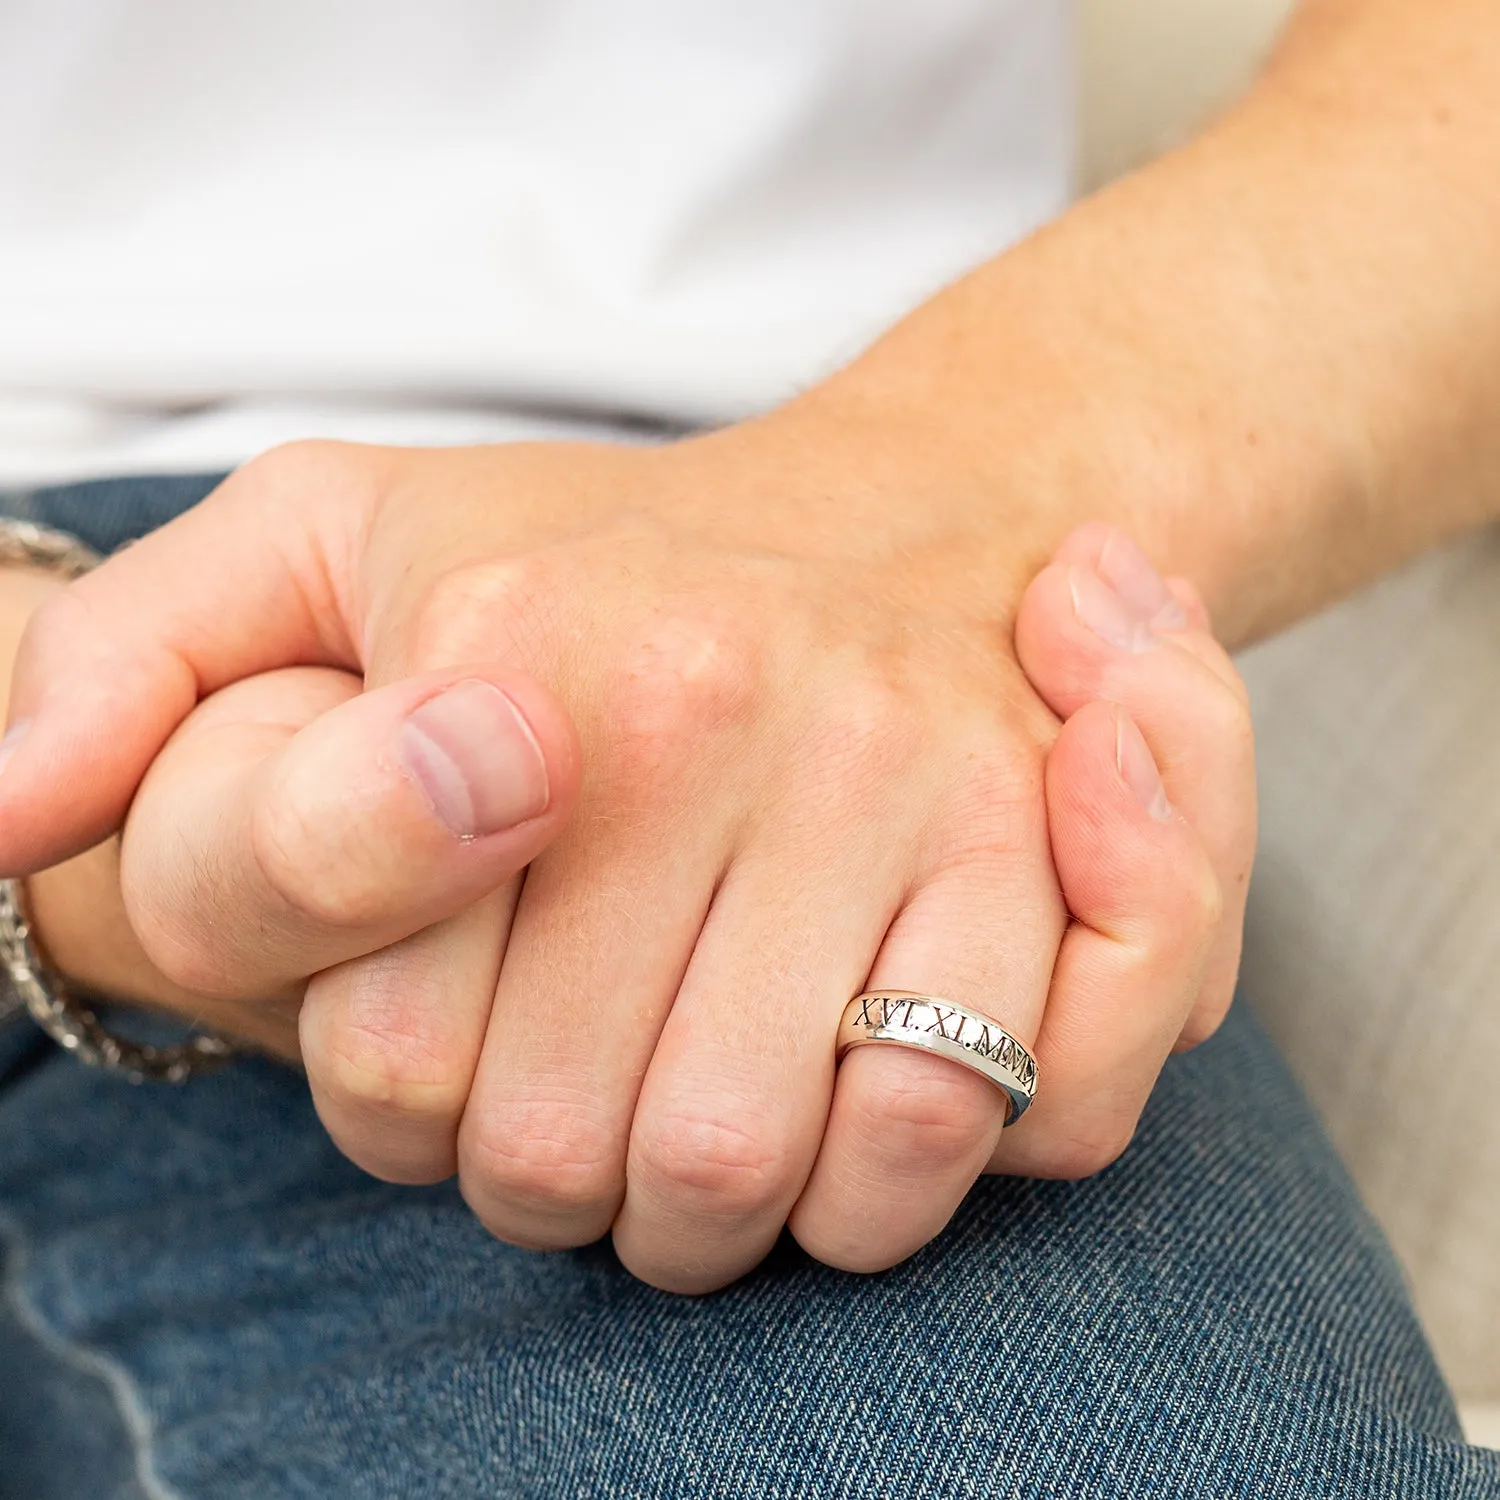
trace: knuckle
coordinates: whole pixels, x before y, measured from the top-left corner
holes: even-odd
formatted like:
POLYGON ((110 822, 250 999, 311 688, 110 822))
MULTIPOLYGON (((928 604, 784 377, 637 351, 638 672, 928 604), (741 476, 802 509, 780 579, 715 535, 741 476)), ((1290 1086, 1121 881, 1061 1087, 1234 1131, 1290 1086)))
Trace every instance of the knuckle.
POLYGON ((548 1220, 591 1219, 606 1211, 612 1214, 623 1190, 622 1147, 615 1134, 574 1101, 538 1101, 465 1116, 459 1139, 460 1186, 466 1200, 484 1222, 495 1225, 503 1215, 507 1227, 516 1214, 548 1220))
POLYGON ((844 672, 817 694, 816 705, 800 725, 795 753, 808 796, 821 808, 863 818, 887 801, 894 783, 907 781, 920 772, 923 759, 932 756, 935 744, 929 707, 921 695, 905 690, 898 681, 874 668, 858 672, 844 672))
POLYGON ((701 1107, 685 1101, 653 1120, 635 1154, 639 1170, 654 1195, 668 1199, 693 1214, 752 1219, 781 1206, 794 1180, 791 1149, 773 1138, 763 1110, 727 1108, 722 1100, 706 1100, 701 1107))
POLYGON ((362 1019, 324 1026, 314 1020, 302 1028, 302 1055, 310 1080, 336 1108, 365 1117, 376 1116, 402 1121, 456 1121, 463 1110, 472 1071, 470 1058, 457 1056, 415 1021, 415 1007, 399 1002, 364 1015, 371 1007, 361 998, 362 1019))
POLYGON ((308 1073, 322 1093, 340 1108, 367 1116, 373 1114, 406 1121, 457 1118, 463 1106, 463 1082, 435 1073, 430 1059, 412 1060, 392 1045, 392 1038, 350 1028, 318 1049, 315 1058, 304 1043, 303 1054, 308 1073))
POLYGON ((655 617, 650 627, 629 646, 618 668, 611 708, 621 731, 649 739, 685 735, 696 737, 715 726, 741 720, 752 703, 760 671, 760 648, 755 633, 728 616, 708 609, 681 609, 655 617))
POLYGON ((514 654, 525 660, 554 621, 556 595, 551 586, 553 567, 548 558, 537 551, 462 565, 445 573, 429 586, 411 621, 409 659, 413 670, 428 670, 514 654))
POLYGON ((822 711, 810 731, 809 752, 815 763, 834 777, 852 776, 877 783, 909 764, 924 743, 925 717, 916 698, 874 669, 846 676, 825 695, 822 711))

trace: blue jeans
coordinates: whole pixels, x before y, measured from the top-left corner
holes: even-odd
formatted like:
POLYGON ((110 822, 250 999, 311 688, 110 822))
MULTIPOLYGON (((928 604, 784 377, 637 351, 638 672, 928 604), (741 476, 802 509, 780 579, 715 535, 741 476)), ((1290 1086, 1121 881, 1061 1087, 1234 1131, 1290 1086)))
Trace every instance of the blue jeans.
MULTIPOLYGON (((75 1065, 21 1021, 0 1029, 0 1218, 7 1282, 0 1322, 0 1498, 101 1500, 458 1497, 1065 1497, 1379 1497, 1500 1497, 1500 1455, 1467 1447, 1385 1245, 1268 1040, 1239 1005, 1214 1041, 1168 1064, 1133 1145, 1116 1167, 1085 1183, 982 1180, 939 1240, 891 1273, 855 1278, 815 1264, 786 1239, 756 1273, 713 1297, 673 1298, 632 1280, 604 1243, 569 1253, 525 1253, 488 1238, 450 1184, 418 1190, 381 1185, 344 1161, 324 1136, 296 1073, 253 1060, 180 1088, 133 1086, 75 1065)), ((12 507, 112 546, 200 492, 115 484, 12 498, 12 507)))

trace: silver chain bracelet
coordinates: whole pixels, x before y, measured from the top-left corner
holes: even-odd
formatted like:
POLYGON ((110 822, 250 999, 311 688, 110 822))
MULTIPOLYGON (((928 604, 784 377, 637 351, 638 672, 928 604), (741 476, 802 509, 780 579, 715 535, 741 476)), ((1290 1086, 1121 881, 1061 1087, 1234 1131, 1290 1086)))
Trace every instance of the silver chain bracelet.
MULTIPOLYGON (((158 1081, 180 1083, 194 1075, 218 1067, 238 1052, 234 1044, 214 1034, 199 1034, 171 1046, 153 1046, 117 1037, 107 1030, 94 1010, 73 994, 45 962, 33 943, 20 879, 0 878, 0 961, 9 980, 9 993, 0 997, 0 1023, 22 1008, 57 1044, 86 1064, 121 1074, 133 1082, 158 1081)), ((100 556, 72 535, 29 521, 0 517, 0 564, 39 567, 71 581, 97 565, 100 556)))

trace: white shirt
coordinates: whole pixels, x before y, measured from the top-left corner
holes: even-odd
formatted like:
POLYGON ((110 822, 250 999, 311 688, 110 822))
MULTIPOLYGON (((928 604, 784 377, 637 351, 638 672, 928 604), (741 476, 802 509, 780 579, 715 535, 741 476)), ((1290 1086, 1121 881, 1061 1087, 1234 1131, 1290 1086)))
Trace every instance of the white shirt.
POLYGON ((535 432, 535 409, 700 424, 763 409, 825 372, 929 292, 1056 212, 1067 199, 1071 162, 1071 16, 1067 0, 251 0, 0 0, 0 486, 88 474, 225 466, 276 440, 315 433, 397 441, 459 441, 535 432))

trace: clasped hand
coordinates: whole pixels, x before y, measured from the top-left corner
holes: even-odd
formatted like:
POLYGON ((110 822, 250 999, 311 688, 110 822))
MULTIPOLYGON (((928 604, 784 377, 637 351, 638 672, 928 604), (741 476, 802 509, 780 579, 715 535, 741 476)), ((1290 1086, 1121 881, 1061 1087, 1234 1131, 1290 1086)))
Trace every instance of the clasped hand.
POLYGON ((35 615, 18 662, 11 719, 28 724, 0 781, 0 865, 31 872, 123 830, 120 886, 135 934, 156 972, 193 994, 287 1008, 319 1112, 341 1149, 372 1172, 405 1183, 457 1176, 468 1203, 495 1235, 524 1246, 578 1246, 611 1231, 624 1264, 659 1287, 692 1293, 720 1286, 756 1265, 785 1225, 814 1256, 854 1271, 889 1267, 937 1234, 981 1170, 1071 1177, 1101 1169, 1124 1148, 1166 1055, 1211 1033, 1231 996, 1254 829, 1253 771, 1244 692, 1188 584, 1165 585, 1120 531, 1094 524, 1059 542, 1043 509, 1018 503, 1004 525, 892 487, 871 464, 844 485, 751 427, 656 451, 552 445, 423 453, 301 444, 246 465, 202 505, 56 596, 35 615), (873 986, 931 992, 993 1016, 1036 1053, 1037 1104, 1011 1131, 1000 1092, 960 1065, 890 1046, 857 1049, 836 1070, 832 1038, 847 998, 873 986))

